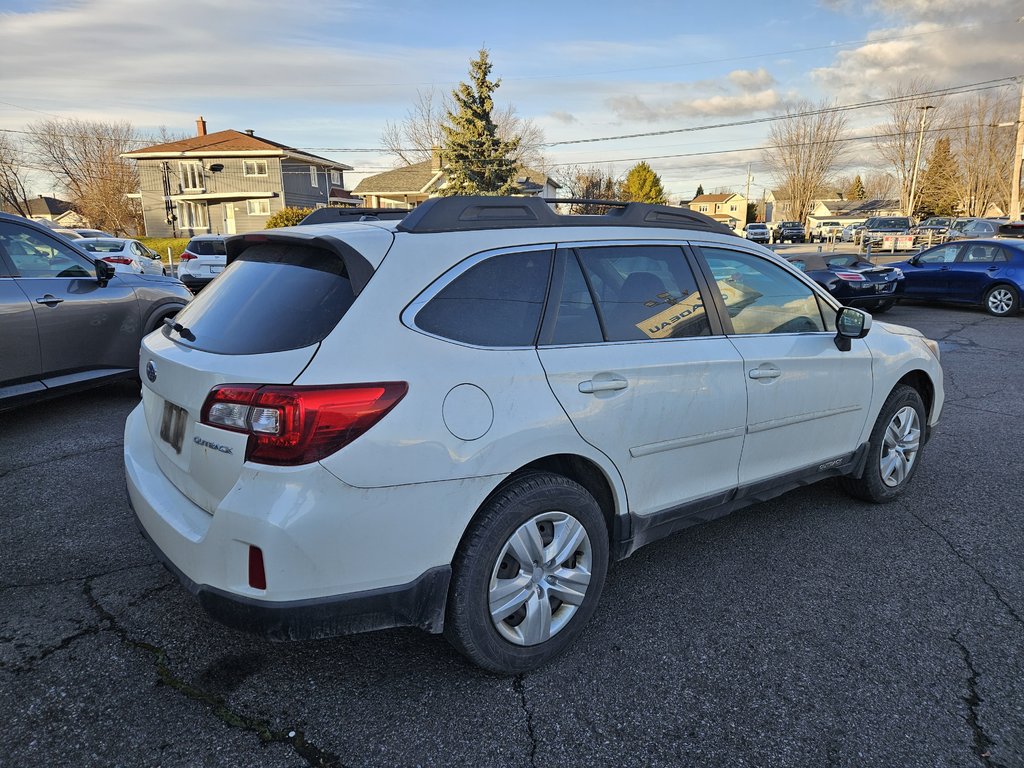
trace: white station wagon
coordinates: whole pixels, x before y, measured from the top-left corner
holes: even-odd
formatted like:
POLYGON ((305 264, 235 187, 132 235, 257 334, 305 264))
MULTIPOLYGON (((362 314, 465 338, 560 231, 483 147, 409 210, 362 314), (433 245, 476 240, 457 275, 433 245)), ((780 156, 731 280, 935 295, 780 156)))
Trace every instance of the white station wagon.
POLYGON ((142 529, 163 559, 212 616, 229 625, 278 639, 319 637, 405 625, 445 634, 469 659, 490 670, 511 673, 535 668, 567 648, 597 607, 610 558, 625 558, 650 541, 819 479, 838 475, 852 494, 872 502, 887 502, 906 490, 943 405, 938 345, 911 329, 875 322, 861 310, 840 307, 830 295, 762 247, 689 210, 631 203, 597 216, 559 216, 543 199, 452 197, 429 200, 398 221, 377 219, 302 226, 229 238, 227 269, 166 327, 144 338, 141 354, 142 403, 127 419, 124 450, 129 497, 142 529))

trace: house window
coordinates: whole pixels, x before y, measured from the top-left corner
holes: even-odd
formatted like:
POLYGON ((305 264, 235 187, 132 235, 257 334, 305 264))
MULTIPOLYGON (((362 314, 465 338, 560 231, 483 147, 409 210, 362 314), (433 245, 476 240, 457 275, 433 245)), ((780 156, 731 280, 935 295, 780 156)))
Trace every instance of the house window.
POLYGON ((314 165, 309 167, 310 175, 310 181, 312 187, 318 187, 318 180, 317 169, 314 165))
POLYGON ((199 190, 204 188, 204 177, 202 164, 199 162, 193 162, 181 161, 179 164, 179 172, 182 188, 188 190, 199 190))
POLYGON ((737 206, 735 205, 731 205, 730 207, 730 211, 732 212, 736 212, 737 210, 737 206))
POLYGON ((333 170, 330 173, 331 183, 335 185, 342 185, 342 179, 341 172, 333 170))
POLYGON ((254 200, 247 200, 247 214, 255 216, 266 216, 270 214, 270 201, 265 199, 258 199, 254 200))
POLYGON ((206 214, 206 208, 203 203, 190 201, 178 201, 178 218, 180 227, 188 229, 208 229, 208 222, 206 214))
POLYGON ((243 172, 244 176, 268 176, 268 170, 267 161, 263 160, 255 160, 251 161, 243 161, 243 172))
POLYGON ((699 212, 701 212, 706 213, 708 210, 708 206, 705 204, 703 204, 699 206, 699 212))

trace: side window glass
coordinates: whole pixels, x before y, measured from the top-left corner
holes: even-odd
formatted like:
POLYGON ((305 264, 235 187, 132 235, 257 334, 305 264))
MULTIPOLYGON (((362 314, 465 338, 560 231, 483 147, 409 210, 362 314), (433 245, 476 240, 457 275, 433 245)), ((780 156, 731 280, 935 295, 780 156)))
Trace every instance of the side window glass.
POLYGON ((532 346, 535 341, 547 289, 552 254, 549 250, 496 255, 475 265, 455 278, 427 303, 415 316, 415 324, 424 331, 453 340, 481 346, 502 347, 532 346))
POLYGON ((987 244, 973 244, 966 247, 963 260, 966 263, 992 262, 994 260, 996 253, 999 249, 998 246, 987 244))
POLYGON ((702 252, 713 274, 736 333, 742 334, 794 333, 824 331, 825 326, 815 293, 806 285, 780 267, 754 255, 718 248, 702 247, 702 252))
POLYGON ((48 277, 93 277, 92 265, 88 261, 54 239, 30 229, 8 222, 0 222, 0 245, 7 254, 21 277, 29 278, 48 277))
POLYGON ((694 277, 679 246, 640 246, 599 247, 579 249, 581 264, 595 289, 608 341, 622 341, 707 336, 711 332, 704 305, 694 277))
POLYGON ((601 342, 603 337, 596 310, 592 298, 575 254, 570 251, 566 258, 565 273, 563 281, 561 295, 558 299, 551 336, 549 343, 556 345, 601 342))
POLYGON ((956 244, 950 244, 935 249, 923 255, 918 258, 918 263, 930 264, 947 263, 952 263, 955 259, 960 246, 956 244))

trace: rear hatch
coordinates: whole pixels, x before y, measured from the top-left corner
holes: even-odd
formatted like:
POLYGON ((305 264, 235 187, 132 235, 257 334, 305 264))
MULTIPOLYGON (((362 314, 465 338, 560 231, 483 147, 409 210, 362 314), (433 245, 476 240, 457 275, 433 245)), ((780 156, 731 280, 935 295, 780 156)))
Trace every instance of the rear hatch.
POLYGON ((141 357, 144 411, 157 463, 165 476, 191 500, 211 514, 238 480, 251 441, 248 433, 202 423, 204 405, 218 385, 291 385, 313 358, 321 342, 345 315, 394 238, 390 231, 375 230, 369 244, 377 256, 372 265, 356 248, 335 238, 299 237, 286 234, 244 236, 233 250, 231 261, 222 275, 174 318, 174 327, 167 326, 143 339, 141 357))
POLYGON ((227 262, 225 240, 219 239, 193 239, 188 245, 181 259, 189 261, 189 270, 193 275, 212 278, 224 271, 227 262))

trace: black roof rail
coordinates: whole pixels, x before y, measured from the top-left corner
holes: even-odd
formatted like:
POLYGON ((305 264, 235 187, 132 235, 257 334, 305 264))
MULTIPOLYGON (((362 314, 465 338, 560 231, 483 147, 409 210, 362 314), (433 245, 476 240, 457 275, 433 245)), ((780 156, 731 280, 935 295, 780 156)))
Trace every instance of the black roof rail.
POLYGON ((400 209, 381 208, 343 207, 325 207, 314 210, 301 221, 300 225, 357 221, 392 220, 398 220, 403 218, 411 211, 400 209))
POLYGON ((731 229, 703 214, 686 209, 644 203, 598 200, 586 202, 611 206, 611 210, 599 215, 566 215, 556 213, 549 204, 570 203, 573 199, 525 197, 470 196, 430 198, 408 213, 396 229, 410 233, 434 233, 473 230, 551 227, 624 226, 664 227, 735 235, 731 229))

